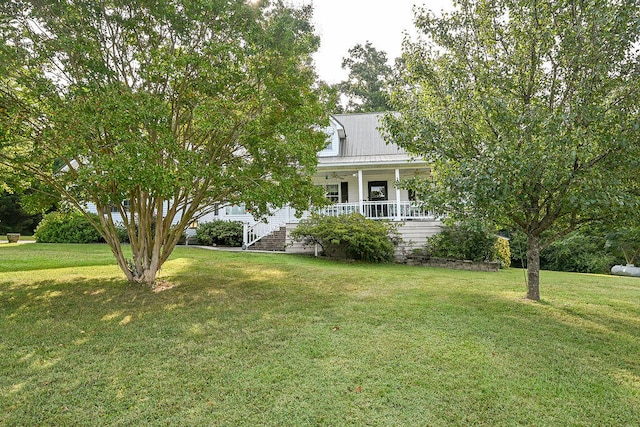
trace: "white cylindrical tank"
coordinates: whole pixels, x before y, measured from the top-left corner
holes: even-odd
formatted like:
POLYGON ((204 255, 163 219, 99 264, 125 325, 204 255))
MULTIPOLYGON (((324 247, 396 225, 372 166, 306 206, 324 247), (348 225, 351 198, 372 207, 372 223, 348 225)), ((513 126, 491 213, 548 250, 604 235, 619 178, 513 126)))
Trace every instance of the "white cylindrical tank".
POLYGON ((632 264, 628 264, 624 266, 620 265, 616 265, 612 267, 611 272, 612 274, 616 275, 636 277, 640 277, 640 267, 637 267, 632 264))

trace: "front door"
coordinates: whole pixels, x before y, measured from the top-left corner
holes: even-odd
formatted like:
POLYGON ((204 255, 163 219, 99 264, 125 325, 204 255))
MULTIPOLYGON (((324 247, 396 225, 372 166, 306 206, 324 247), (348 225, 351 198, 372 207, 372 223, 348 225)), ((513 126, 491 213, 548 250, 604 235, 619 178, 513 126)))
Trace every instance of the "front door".
MULTIPOLYGON (((369 199, 372 202, 384 202, 388 200, 388 186, 387 181, 368 181, 369 199)), ((370 208, 369 216, 374 217, 384 217, 388 216, 387 205, 386 203, 374 203, 370 208)))

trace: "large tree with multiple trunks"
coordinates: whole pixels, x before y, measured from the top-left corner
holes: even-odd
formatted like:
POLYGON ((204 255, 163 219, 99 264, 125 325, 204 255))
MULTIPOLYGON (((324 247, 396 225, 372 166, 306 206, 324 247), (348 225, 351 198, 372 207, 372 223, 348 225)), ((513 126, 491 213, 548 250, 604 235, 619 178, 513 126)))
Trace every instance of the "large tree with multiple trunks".
POLYGON ((310 182, 316 166, 316 153, 326 144, 322 128, 329 118, 324 95, 317 87, 311 56, 320 43, 310 24, 311 9, 286 7, 281 1, 207 0, 158 2, 145 0, 16 0, 0 4, 0 120, 2 124, 0 163, 59 192, 67 203, 84 212, 93 205, 100 219, 88 215, 111 248, 122 271, 130 281, 153 283, 162 264, 166 261, 188 225, 218 205, 243 203, 257 215, 286 202, 302 210, 313 200, 322 196, 310 182), (119 213, 131 243, 132 259, 128 258, 119 241, 115 212, 119 213))

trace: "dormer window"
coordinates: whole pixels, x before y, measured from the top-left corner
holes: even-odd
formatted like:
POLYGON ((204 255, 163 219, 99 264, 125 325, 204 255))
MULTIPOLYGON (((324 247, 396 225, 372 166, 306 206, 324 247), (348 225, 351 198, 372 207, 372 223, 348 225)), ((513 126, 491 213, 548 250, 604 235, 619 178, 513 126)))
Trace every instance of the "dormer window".
POLYGON ((328 145, 322 150, 318 154, 319 157, 335 157, 340 155, 340 141, 345 138, 345 134, 344 127, 338 121, 331 117, 330 120, 330 124, 324 131, 327 135, 327 141, 328 145))

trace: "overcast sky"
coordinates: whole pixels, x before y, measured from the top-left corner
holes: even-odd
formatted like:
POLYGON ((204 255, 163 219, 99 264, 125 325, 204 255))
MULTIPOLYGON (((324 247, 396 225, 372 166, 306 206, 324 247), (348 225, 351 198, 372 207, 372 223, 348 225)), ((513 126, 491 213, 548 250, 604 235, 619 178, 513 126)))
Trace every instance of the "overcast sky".
POLYGON ((314 8, 314 22, 317 32, 321 37, 321 47, 315 56, 316 66, 320 78, 330 83, 335 83, 345 79, 347 73, 341 69, 342 58, 348 56, 348 50, 356 44, 371 41, 375 48, 386 52, 391 62, 400 55, 404 31, 414 32, 413 19, 413 4, 423 5, 435 12, 452 9, 452 0, 288 0, 295 5, 312 4, 314 8))

